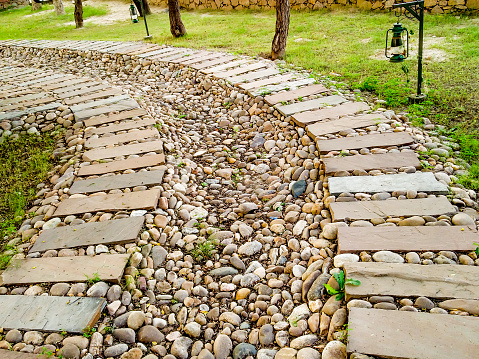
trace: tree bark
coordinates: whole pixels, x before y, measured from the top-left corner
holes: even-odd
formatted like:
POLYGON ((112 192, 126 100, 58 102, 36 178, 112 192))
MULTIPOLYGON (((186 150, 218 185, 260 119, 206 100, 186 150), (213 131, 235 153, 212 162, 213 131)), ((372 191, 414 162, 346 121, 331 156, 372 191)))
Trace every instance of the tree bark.
POLYGON ((138 14, 141 18, 143 15, 143 14, 140 0, 133 0, 134 3, 136 8, 137 8, 138 14))
POLYGON ((65 11, 64 6, 62 0, 53 0, 53 3, 55 11, 56 16, 63 15, 65 15, 65 11))
MULTIPOLYGON (((147 0, 142 0, 143 4, 143 9, 146 15, 151 15, 152 13, 147 0)), ((143 17, 143 14, 142 15, 143 17)))
POLYGON ((272 49, 271 56, 273 60, 284 57, 285 53, 286 46, 288 33, 289 29, 290 13, 290 4, 289 0, 276 0, 276 26, 274 38, 272 44, 272 49))
POLYGON ((83 26, 83 13, 82 0, 75 0, 75 6, 74 15, 76 26, 76 28, 82 28, 83 26))
POLYGON ((41 9, 42 7, 42 3, 40 2, 38 3, 33 0, 32 1, 32 11, 36 11, 41 9))
POLYGON ((179 5, 179 0, 168 0, 169 15, 170 23, 170 30, 173 36, 176 37, 180 37, 186 34, 186 30, 184 25, 181 20, 181 17, 179 5))

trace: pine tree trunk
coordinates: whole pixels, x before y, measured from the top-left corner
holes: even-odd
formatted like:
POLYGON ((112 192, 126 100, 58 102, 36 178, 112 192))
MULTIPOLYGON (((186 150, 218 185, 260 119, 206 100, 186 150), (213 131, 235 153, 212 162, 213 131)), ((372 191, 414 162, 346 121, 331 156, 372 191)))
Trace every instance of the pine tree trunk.
POLYGON ((179 5, 179 0, 168 0, 169 15, 170 23, 170 30, 173 36, 176 37, 180 37, 186 34, 186 30, 184 25, 181 20, 181 17, 179 5))
POLYGON ((55 11, 56 16, 63 15, 65 15, 65 11, 64 6, 62 0, 53 0, 53 3, 55 11))
POLYGON ((284 57, 285 53, 286 46, 288 33, 289 29, 290 11, 290 5, 289 0, 276 0, 276 24, 275 35, 272 44, 272 49, 271 56, 273 60, 284 57))
POLYGON ((140 0, 133 0, 134 3, 140 17, 143 17, 143 13, 140 0))
POLYGON ((143 4, 143 9, 146 15, 151 15, 152 13, 147 0, 142 0, 143 4))
POLYGON ((32 11, 36 11, 41 9, 42 7, 42 3, 40 3, 42 2, 38 3, 33 0, 32 1, 32 11))
POLYGON ((75 6, 74 15, 76 26, 76 28, 82 28, 83 26, 83 13, 82 0, 75 0, 75 6))

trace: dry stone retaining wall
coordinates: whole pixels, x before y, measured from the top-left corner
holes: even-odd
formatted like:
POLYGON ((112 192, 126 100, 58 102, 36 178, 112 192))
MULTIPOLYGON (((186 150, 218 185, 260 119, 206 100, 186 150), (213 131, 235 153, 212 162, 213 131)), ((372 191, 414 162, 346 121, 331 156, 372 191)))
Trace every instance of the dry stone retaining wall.
POLYGON ((0 10, 11 8, 15 8, 19 7, 26 6, 29 4, 28 0, 0 0, 0 10))

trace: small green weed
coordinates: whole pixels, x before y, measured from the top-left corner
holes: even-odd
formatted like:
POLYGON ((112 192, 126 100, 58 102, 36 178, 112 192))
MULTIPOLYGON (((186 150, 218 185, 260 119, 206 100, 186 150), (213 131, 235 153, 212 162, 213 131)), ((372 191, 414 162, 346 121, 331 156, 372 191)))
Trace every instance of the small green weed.
POLYGON ((328 284, 324 284, 325 287, 329 295, 336 295, 336 300, 339 301, 343 299, 345 295, 345 285, 347 284, 357 286, 361 284, 362 283, 358 280, 353 279, 349 278, 346 281, 345 279, 344 273, 341 269, 339 273, 334 273, 333 275, 337 282, 339 286, 339 289, 337 290, 329 285, 328 284))
POLYGON ((91 338, 91 336, 98 330, 95 328, 91 327, 87 327, 82 330, 83 334, 83 336, 87 338, 91 338))
POLYGON ((85 273, 85 277, 87 278, 87 283, 88 285, 92 285, 100 281, 101 280, 98 273, 96 272, 94 273, 93 273, 91 277, 86 274, 85 273))
POLYGON ((195 261, 200 261, 211 258, 212 257, 217 244, 217 241, 213 239, 209 239, 201 243, 197 242, 195 245, 194 249, 190 251, 190 253, 195 261))

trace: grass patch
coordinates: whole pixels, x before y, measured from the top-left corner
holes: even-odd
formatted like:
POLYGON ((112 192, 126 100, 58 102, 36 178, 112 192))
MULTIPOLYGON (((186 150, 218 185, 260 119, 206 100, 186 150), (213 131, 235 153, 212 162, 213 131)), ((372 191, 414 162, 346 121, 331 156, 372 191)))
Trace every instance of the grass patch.
POLYGON ((0 199, 0 253, 0 269, 4 268, 15 253, 15 249, 7 244, 8 241, 15 232, 24 219, 27 207, 34 198, 37 191, 36 185, 40 182, 46 179, 48 172, 52 169, 54 162, 52 154, 55 147, 55 139, 52 135, 44 134, 41 136, 21 135, 18 139, 7 138, 0 146, 0 199))

